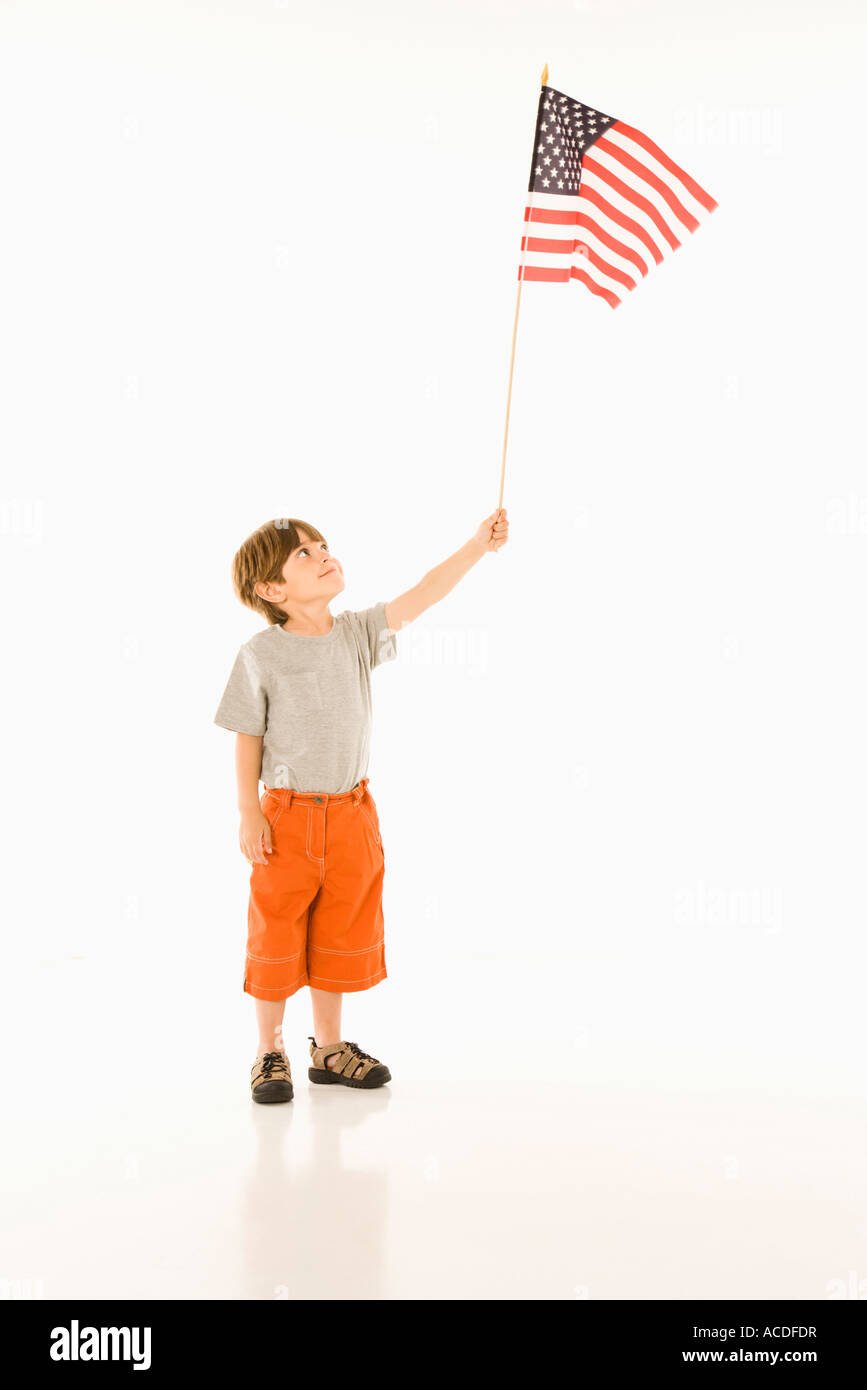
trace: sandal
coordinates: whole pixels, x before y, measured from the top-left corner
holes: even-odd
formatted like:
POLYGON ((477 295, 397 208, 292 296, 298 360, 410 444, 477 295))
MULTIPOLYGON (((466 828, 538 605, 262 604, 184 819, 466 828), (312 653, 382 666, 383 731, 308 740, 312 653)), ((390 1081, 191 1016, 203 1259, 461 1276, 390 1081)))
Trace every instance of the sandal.
POLYGON ((356 1043, 344 1041, 319 1048, 312 1036, 308 1035, 311 1046, 310 1053, 313 1063, 308 1072, 310 1081, 320 1084, 337 1084, 366 1089, 380 1086, 392 1079, 388 1067, 360 1049, 356 1043), (326 1059, 333 1056, 338 1057, 332 1068, 326 1065, 326 1059))
POLYGON ((266 1103, 278 1103, 292 1100, 294 1092, 291 1077, 291 1069, 286 1055, 278 1051, 271 1051, 258 1058, 251 1070, 251 1083, 252 1099, 257 1102, 266 1103))

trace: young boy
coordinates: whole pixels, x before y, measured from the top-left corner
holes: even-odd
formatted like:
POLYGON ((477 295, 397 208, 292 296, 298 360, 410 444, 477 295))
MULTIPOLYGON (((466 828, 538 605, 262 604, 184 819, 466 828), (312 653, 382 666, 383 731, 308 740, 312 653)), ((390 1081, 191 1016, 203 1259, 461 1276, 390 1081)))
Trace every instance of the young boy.
POLYGON ((329 604, 345 588, 342 567, 317 529, 295 518, 269 521, 248 537, 234 557, 232 576, 236 596, 270 624, 241 646, 213 722, 235 733, 240 847, 251 869, 244 990, 255 999, 260 1044, 251 1075, 252 1098, 259 1103, 293 1099, 290 1065, 283 1046, 282 1023, 286 999, 305 985, 310 987, 314 1033, 310 1038, 310 1081, 372 1089, 392 1079, 387 1065, 341 1037, 342 994, 366 990, 386 978, 382 900, 384 856, 377 809, 369 789, 367 773, 372 711, 370 677, 377 665, 396 656, 395 635, 437 601, 441 600, 486 552, 499 550, 509 537, 506 509, 498 509, 483 521, 468 542, 398 598, 358 611, 329 612, 329 604))

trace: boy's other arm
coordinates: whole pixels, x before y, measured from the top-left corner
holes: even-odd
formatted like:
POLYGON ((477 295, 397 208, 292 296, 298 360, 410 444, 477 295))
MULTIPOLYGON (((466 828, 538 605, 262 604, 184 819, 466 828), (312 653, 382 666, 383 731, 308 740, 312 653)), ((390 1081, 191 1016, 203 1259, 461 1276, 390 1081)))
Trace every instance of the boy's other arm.
POLYGON ((235 754, 238 802, 238 810, 242 815, 253 810, 260 810, 259 793, 259 776, 261 765, 263 737, 239 733, 236 736, 235 754))
POLYGON ((498 550, 508 539, 508 524, 506 508, 495 511, 481 523, 472 537, 453 554, 425 574, 416 585, 385 605, 385 616, 388 628, 396 632, 448 594, 485 553, 498 550))
POLYGON ((263 738, 259 736, 237 733, 235 747, 238 800, 238 807, 241 817, 239 833, 239 845, 244 856, 249 862, 267 864, 266 854, 272 853, 271 831, 269 822, 262 812, 259 797, 259 778, 263 738))

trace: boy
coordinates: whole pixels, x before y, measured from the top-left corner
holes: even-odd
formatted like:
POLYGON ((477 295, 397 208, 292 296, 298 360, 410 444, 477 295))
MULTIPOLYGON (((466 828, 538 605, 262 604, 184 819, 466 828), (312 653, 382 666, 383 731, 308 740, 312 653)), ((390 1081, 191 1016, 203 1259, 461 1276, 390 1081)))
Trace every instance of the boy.
POLYGON ((509 537, 506 509, 498 509, 483 521, 469 541, 398 598, 360 611, 329 612, 329 603, 345 588, 342 567, 318 529, 295 518, 267 522, 246 539, 233 560, 233 587, 240 601, 266 618, 269 625, 241 646, 213 722, 235 733, 240 847, 251 869, 244 990, 255 999, 260 1048, 251 1073, 251 1097, 258 1102, 281 1102, 293 1099, 291 1071, 281 1037, 285 1000, 306 984, 310 987, 314 1033, 310 1038, 310 1081, 372 1089, 392 1079, 387 1065, 341 1038, 342 993, 366 990, 386 978, 382 900, 384 857, 377 808, 368 787, 367 771, 372 712, 370 676, 377 665, 396 656, 395 634, 446 595, 486 552, 499 550, 509 537))

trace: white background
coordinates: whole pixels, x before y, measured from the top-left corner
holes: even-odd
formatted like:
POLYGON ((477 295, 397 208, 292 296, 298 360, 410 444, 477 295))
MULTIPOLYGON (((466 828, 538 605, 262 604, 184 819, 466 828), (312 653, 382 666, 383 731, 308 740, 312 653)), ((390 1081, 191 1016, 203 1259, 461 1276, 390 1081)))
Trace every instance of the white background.
MULTIPOLYGON (((864 1098, 865 861, 867 489, 862 425, 864 13, 853 3, 372 3, 46 2, 0 4, 3 560, 5 676, 4 1066, 11 1084, 36 1048, 59 1048, 81 1094, 122 1046, 143 1088, 171 1086, 175 1064, 218 1065, 241 1094, 256 1050, 252 1000, 241 992, 249 870, 238 848, 232 736, 211 723, 238 646, 262 624, 233 597, 229 564, 243 538, 270 516, 301 516, 324 532, 348 579, 332 611, 390 600, 464 543, 497 501, 520 235, 541 69, 554 87, 642 129, 719 201, 719 208, 613 312, 577 285, 523 287, 504 494, 512 538, 399 637, 399 658, 374 673, 375 725, 369 773, 385 839, 387 982, 345 1002, 345 1033, 413 1079, 583 1080, 592 1087, 864 1098)), ((306 1066, 307 991, 288 1002, 285 1035, 299 1067, 306 1066)))

